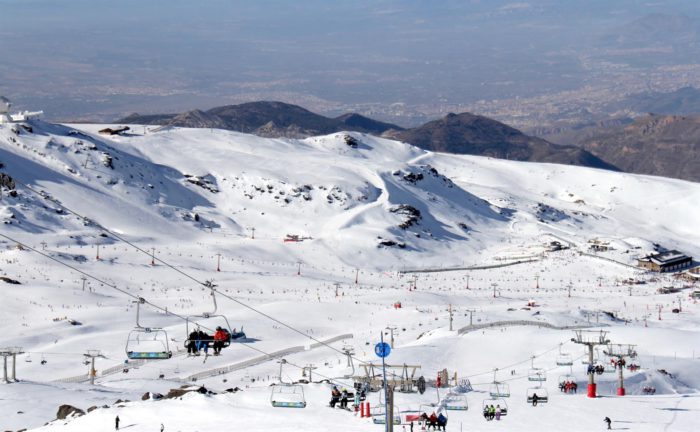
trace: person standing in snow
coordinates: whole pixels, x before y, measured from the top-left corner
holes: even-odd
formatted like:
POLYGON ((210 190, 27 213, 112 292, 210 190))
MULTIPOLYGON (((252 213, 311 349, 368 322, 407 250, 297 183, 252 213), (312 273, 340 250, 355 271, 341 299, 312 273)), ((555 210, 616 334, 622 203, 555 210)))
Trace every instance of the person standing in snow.
POLYGON ((160 428, 160 432, 164 432, 164 426, 161 422, 160 428))
POLYGON ((611 420, 610 418, 606 416, 604 419, 604 421, 607 425, 607 429, 610 430, 611 428, 611 420))
POLYGON ((116 416, 115 421, 115 430, 119 430, 119 425, 120 421, 119 416, 116 416))

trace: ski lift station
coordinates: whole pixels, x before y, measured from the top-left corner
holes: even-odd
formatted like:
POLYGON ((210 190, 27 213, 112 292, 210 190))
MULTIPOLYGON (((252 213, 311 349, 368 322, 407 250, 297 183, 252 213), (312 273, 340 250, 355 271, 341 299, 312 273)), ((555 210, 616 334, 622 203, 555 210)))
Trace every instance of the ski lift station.
POLYGON ((24 111, 13 114, 10 111, 12 104, 10 100, 3 96, 0 96, 0 124, 5 124, 21 122, 29 120, 40 116, 44 113, 42 111, 38 111, 34 112, 24 111))

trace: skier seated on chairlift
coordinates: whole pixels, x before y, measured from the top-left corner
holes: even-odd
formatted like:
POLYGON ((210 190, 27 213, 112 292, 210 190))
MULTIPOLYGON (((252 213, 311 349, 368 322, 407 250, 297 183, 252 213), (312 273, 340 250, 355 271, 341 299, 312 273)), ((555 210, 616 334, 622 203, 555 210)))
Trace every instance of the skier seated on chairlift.
POLYGON ((438 418, 435 412, 433 412, 430 416, 428 420, 429 420, 429 426, 433 428, 434 431, 438 426, 438 418))
POLYGON ((331 393, 330 407, 334 408, 336 404, 340 402, 341 393, 338 389, 337 386, 333 386, 331 393))
POLYGON ((226 342, 230 341, 231 336, 229 332, 221 327, 217 327, 216 332, 214 336, 214 346, 213 344, 214 351, 214 355, 220 355, 221 350, 226 342))
POLYGON ((347 409, 349 394, 347 389, 343 388, 342 393, 341 391, 340 408, 345 409, 347 409))
POLYGON ((538 403, 539 397, 536 393, 533 393, 532 400, 532 406, 535 407, 536 407, 538 403))
POLYGON ((209 342, 213 340, 213 336, 209 335, 204 332, 200 330, 198 333, 198 346, 197 351, 203 350, 206 356, 208 353, 209 342))
POLYGON ((197 330, 193 330, 189 335, 188 339, 187 350, 188 355, 199 355, 198 348, 199 337, 199 333, 197 330))
POLYGON ((446 431, 447 417, 442 413, 440 413, 437 418, 437 424, 438 430, 441 430, 446 431))

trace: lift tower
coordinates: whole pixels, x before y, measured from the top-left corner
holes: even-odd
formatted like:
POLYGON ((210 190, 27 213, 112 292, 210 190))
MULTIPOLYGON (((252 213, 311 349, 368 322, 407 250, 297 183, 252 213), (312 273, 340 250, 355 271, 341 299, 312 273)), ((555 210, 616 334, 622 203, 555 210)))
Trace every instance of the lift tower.
MULTIPOLYGON (((574 330, 576 337, 571 339, 572 342, 586 346, 588 350, 589 369, 594 362, 594 350, 597 345, 607 345, 611 343, 607 338, 607 331, 599 330, 601 331, 589 330, 574 330)), ((595 398, 597 389, 595 381, 595 374, 589 370, 588 375, 588 381, 587 396, 590 398, 595 398)))
POLYGON ((603 351, 605 355, 614 359, 613 362, 618 372, 618 381, 617 396, 624 396, 626 393, 624 386, 624 379, 623 374, 626 364, 625 358, 628 357, 632 359, 636 358, 637 354, 635 347, 635 345, 625 344, 609 344, 606 350, 603 351))

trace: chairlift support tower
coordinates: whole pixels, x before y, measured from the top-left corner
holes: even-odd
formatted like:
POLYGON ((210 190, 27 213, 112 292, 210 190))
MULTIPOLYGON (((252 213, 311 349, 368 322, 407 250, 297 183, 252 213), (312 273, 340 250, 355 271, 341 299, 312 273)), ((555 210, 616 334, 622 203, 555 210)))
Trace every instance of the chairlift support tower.
POLYGON ((101 354, 100 350, 88 350, 84 355, 89 360, 90 368, 89 372, 90 382, 91 386, 95 384, 96 371, 95 366, 95 358, 107 358, 101 354))
POLYGON ((606 356, 616 359, 615 366, 618 372, 618 381, 617 396, 625 396, 626 392, 624 385, 624 379, 623 372, 625 368, 625 365, 623 361, 626 357, 632 358, 636 358, 637 354, 635 347, 637 345, 625 344, 609 344, 606 350, 603 351, 606 356))
MULTIPOLYGON (((592 330, 575 330, 575 337, 571 339, 572 342, 586 346, 588 349, 588 355, 589 365, 594 364, 594 351, 596 346, 603 345, 607 345, 611 342, 607 338, 608 332, 602 330, 598 331, 592 330)), ((597 386, 595 382, 595 374, 589 372, 588 377, 588 381, 587 396, 590 398, 595 398, 596 394, 597 386)))
POLYGON ((18 382, 16 375, 16 358, 18 354, 23 354, 24 352, 21 347, 7 347, 5 348, 0 348, 0 354, 3 358, 3 379, 5 383, 18 382), (7 365, 9 356, 12 360, 11 376, 8 378, 8 367, 7 365))

